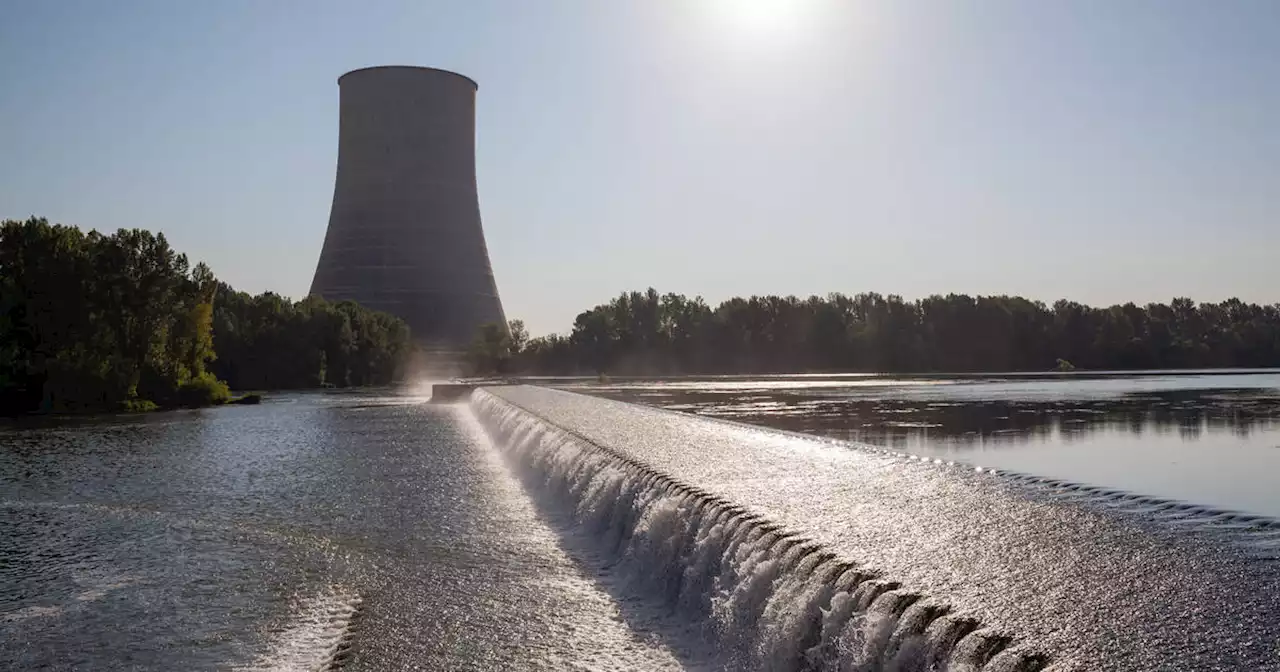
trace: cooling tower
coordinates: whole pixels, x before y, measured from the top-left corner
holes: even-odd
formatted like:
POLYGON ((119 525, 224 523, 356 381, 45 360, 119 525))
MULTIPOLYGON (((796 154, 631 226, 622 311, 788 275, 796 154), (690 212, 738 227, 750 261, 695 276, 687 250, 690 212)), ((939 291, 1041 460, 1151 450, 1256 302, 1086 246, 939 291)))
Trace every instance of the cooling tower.
POLYGON ((339 152, 331 216, 310 293, 333 301, 348 300, 399 316, 408 323, 417 342, 432 351, 461 351, 472 341, 478 326, 489 322, 506 326, 481 225, 475 170, 475 101, 478 87, 474 81, 456 73, 424 67, 388 66, 352 70, 339 78, 340 98, 339 152))

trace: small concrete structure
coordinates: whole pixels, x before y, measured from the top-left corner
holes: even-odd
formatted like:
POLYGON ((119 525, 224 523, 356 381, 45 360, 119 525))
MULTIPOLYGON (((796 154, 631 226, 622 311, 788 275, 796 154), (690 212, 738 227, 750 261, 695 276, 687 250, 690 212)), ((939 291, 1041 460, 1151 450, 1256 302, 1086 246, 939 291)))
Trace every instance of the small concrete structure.
POLYGON ((429 403, 450 403, 468 400, 470 395, 479 385, 475 383, 438 383, 432 385, 432 395, 429 403))

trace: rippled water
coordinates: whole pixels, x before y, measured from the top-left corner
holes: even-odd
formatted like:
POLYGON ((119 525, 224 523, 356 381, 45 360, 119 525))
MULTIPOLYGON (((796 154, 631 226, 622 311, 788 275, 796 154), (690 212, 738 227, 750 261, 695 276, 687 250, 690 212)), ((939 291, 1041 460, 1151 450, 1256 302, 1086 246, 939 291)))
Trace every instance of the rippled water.
POLYGON ((570 387, 600 395, 704 415, 883 446, 915 454, 1085 482, 1198 503, 1280 517, 1280 492, 1274 476, 1280 473, 1280 372, 1181 374, 891 378, 870 376, 814 376, 626 382, 608 385, 578 384, 570 387))
POLYGON ((431 406, 419 399, 389 396, 296 395, 259 406, 102 419, 9 424, 0 428, 0 669, 311 670, 339 662, 347 669, 681 669, 713 664, 659 636, 665 621, 633 604, 558 519, 536 509, 464 408, 431 406))

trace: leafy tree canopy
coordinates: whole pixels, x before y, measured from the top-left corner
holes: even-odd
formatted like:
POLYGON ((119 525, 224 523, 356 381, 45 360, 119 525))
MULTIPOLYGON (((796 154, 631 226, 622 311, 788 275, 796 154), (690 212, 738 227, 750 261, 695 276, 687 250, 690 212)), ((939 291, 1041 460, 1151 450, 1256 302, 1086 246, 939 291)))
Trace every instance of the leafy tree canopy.
POLYGON ((0 222, 0 413, 83 411, 202 405, 227 401, 230 389, 304 387, 328 384, 341 386, 389 383, 400 371, 410 352, 409 331, 401 320, 348 303, 329 303, 314 297, 295 303, 269 293, 254 298, 221 284, 203 263, 191 267, 186 256, 171 249, 163 234, 128 228, 109 235, 33 219, 0 222))
POLYGON ((732 298, 712 307, 702 299, 649 291, 629 292, 578 315, 569 334, 532 339, 510 354, 513 371, 550 374, 696 374, 777 373, 814 371, 875 372, 971 372, 1146 369, 1280 366, 1280 306, 1249 304, 1236 299, 1199 305, 1187 298, 1141 306, 1130 303, 1100 309, 1061 299, 1051 306, 1020 297, 1002 296, 937 295, 914 301, 877 294, 732 298))

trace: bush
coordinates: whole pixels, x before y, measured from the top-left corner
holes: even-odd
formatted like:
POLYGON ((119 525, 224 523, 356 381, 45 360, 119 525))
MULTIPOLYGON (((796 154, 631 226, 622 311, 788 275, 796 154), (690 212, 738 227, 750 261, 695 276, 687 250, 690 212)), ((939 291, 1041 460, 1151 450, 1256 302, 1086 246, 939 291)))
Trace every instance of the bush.
POLYGON ((176 395, 177 406, 195 407, 224 404, 230 400, 232 395, 227 384, 219 380, 210 373, 204 372, 199 376, 181 384, 178 389, 176 395))
POLYGON ((263 398, 260 393, 249 393, 237 398, 232 399, 227 403, 239 405, 257 405, 261 403, 263 398))
POLYGON ((158 406, 154 402, 144 399, 128 399, 118 403, 117 410, 124 413, 143 413, 158 410, 158 406))

